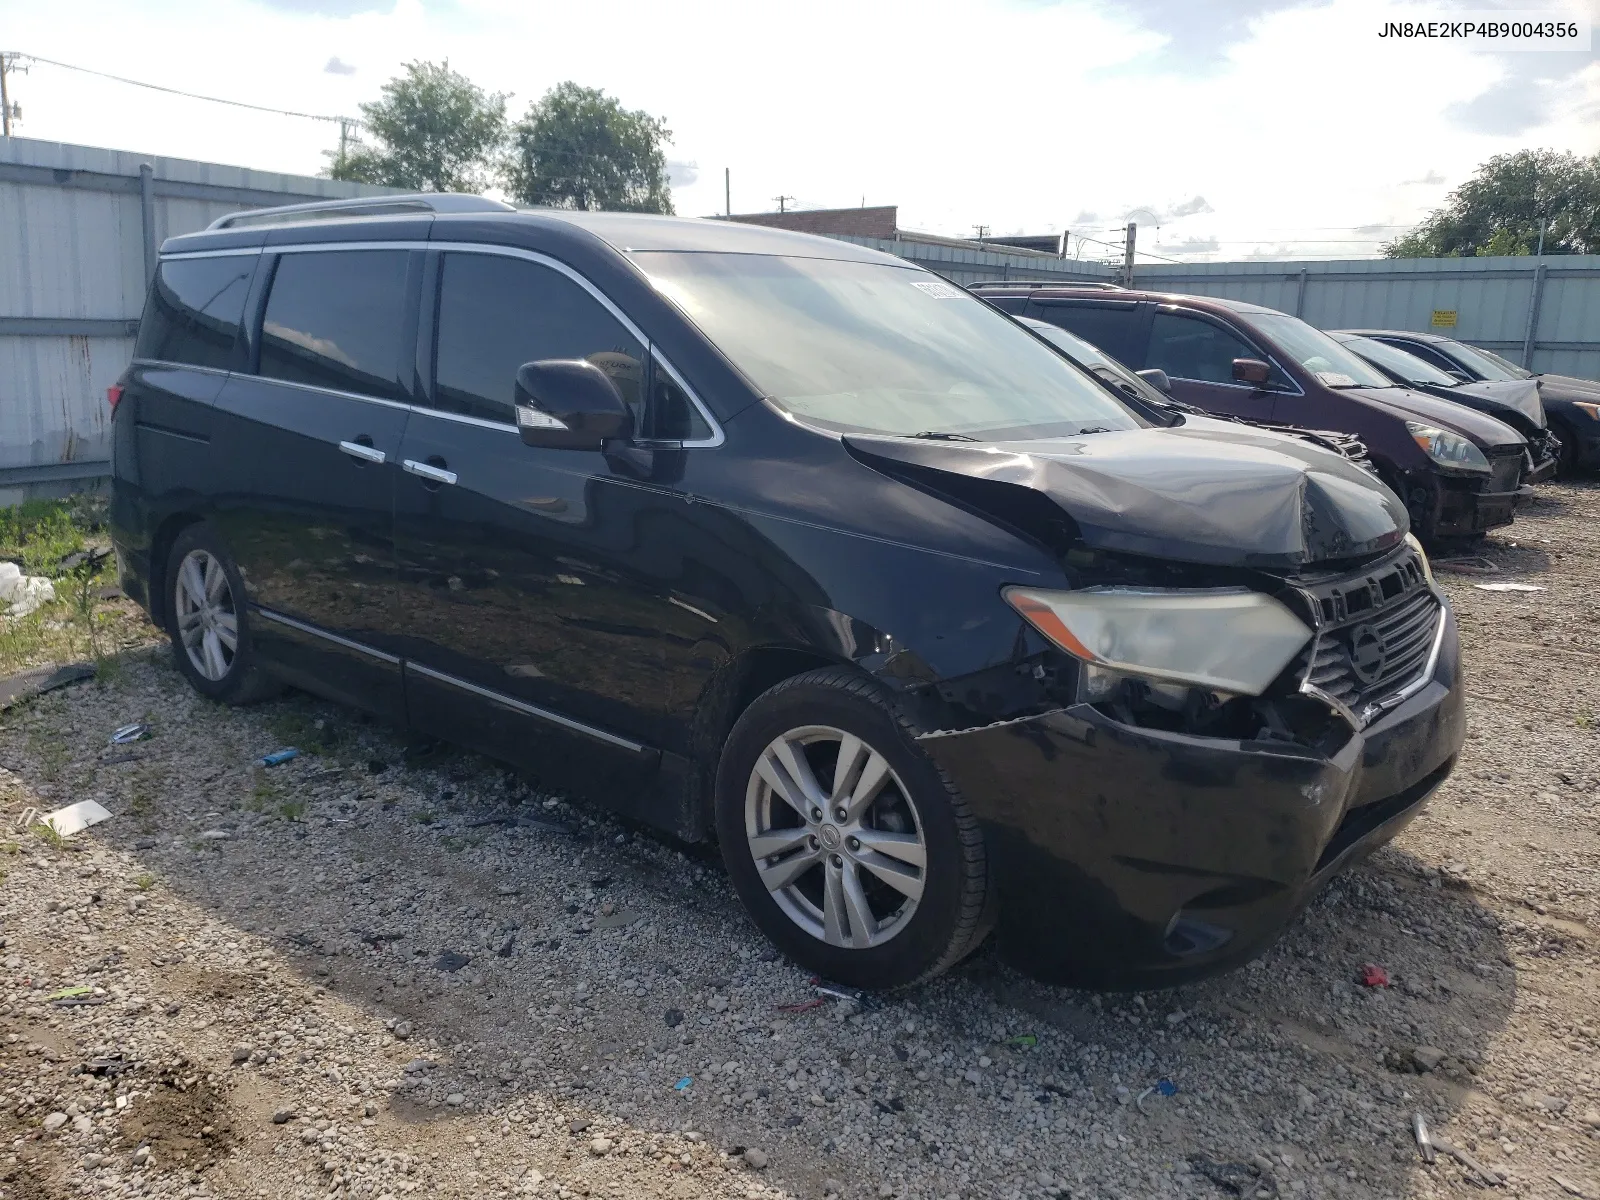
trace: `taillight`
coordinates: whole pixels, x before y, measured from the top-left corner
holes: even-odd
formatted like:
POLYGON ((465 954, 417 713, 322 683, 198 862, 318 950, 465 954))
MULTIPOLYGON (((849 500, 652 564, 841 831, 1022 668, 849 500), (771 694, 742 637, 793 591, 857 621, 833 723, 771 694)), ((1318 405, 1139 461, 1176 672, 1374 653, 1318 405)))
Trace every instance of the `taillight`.
POLYGON ((113 415, 114 415, 124 393, 124 387, 120 383, 111 385, 106 390, 106 395, 109 406, 113 415))

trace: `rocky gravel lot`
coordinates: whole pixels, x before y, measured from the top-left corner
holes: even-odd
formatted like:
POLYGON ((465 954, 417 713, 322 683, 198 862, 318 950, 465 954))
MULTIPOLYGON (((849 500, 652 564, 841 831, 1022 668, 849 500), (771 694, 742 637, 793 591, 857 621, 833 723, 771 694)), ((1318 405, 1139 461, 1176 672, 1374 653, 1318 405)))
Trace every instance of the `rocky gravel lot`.
POLYGON ((718 864, 551 797, 484 760, 424 745, 303 696, 232 712, 194 696, 157 648, 125 655, 119 669, 0 716, 0 814, 95 797, 115 817, 61 845, 32 831, 9 832, 0 861, 0 1197, 148 1196, 1031 1197, 1434 1197, 1470 1190, 1469 1170, 1447 1155, 1425 1165, 1411 1134, 1414 1113, 1521 1197, 1600 1196, 1600 899, 1600 486, 1556 485, 1483 548, 1499 575, 1440 574, 1457 604, 1467 648, 1471 734, 1459 771, 1397 843, 1334 883, 1273 951, 1244 970, 1194 986, 1143 995, 1090 994, 1034 984, 983 954, 938 983, 893 998, 834 998, 771 953, 741 913, 718 864), (108 733, 131 720, 151 724, 151 740, 111 748, 108 733), (1481 592, 1484 580, 1528 580, 1546 592, 1481 592), (250 764, 285 744, 308 752, 277 767, 250 764), (1362 986, 1365 963, 1385 968, 1390 987, 1362 986))

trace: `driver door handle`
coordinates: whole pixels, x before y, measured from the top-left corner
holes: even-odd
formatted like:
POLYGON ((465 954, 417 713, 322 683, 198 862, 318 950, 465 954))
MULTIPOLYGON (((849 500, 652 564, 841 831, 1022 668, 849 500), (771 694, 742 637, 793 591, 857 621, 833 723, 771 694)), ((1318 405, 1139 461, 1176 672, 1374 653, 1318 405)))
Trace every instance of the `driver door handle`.
POLYGON ((402 460, 402 467, 407 472, 436 483, 454 485, 457 481, 457 474, 452 471, 414 460, 402 460))
POLYGON ((340 450, 346 454, 365 461, 377 464, 383 464, 386 460, 385 452, 376 449, 370 445, 354 441, 340 441, 339 446, 340 450))

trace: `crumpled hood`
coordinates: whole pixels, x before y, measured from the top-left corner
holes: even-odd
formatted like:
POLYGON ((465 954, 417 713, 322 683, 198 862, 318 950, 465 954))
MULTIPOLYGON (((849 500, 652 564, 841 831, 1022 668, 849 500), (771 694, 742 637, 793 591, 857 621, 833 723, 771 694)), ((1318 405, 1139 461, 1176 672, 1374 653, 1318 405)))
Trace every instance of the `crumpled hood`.
POLYGON ((1427 424, 1461 434, 1482 448, 1519 445, 1526 441, 1515 428, 1487 414, 1460 404, 1406 388, 1395 387, 1378 389, 1369 388, 1349 389, 1342 393, 1399 413, 1427 424))
POLYGON ((1533 378, 1503 381, 1481 381, 1464 383, 1448 391, 1478 397, 1497 405, 1503 405, 1520 414, 1542 430, 1546 425, 1546 418, 1540 395, 1539 382, 1533 378))
POLYGON ((1072 519, 1083 542, 1092 547, 1193 563, 1279 568, 1379 552, 1401 541, 1409 525, 1399 498, 1365 471, 1336 454, 1295 438, 1201 417, 1186 417, 1183 425, 1061 438, 995 443, 944 442, 873 435, 848 435, 842 440, 856 457, 937 491, 942 489, 981 510, 1014 511, 999 484, 1045 495, 1072 519), (962 481, 979 481, 983 486, 962 488, 962 481))

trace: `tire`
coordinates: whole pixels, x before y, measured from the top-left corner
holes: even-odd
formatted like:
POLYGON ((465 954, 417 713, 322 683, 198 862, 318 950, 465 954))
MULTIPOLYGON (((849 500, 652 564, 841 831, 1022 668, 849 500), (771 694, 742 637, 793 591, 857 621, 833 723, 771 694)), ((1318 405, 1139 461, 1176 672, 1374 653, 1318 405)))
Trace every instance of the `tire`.
POLYGON ((181 530, 169 551, 164 578, 167 591, 165 608, 176 667, 200 694, 231 706, 250 704, 277 694, 282 686, 261 671, 252 645, 243 579, 216 530, 202 521, 181 530))
POLYGON ((755 923, 772 942, 798 964, 829 980, 867 989, 904 988, 945 971, 976 949, 994 923, 997 892, 991 885, 982 832, 968 805, 943 772, 915 743, 915 730, 882 686, 851 668, 822 668, 782 681, 755 700, 734 725, 721 755, 716 782, 716 820, 721 850, 736 891, 755 923), (840 761, 847 763, 845 809, 828 799, 840 761), (802 814, 784 794, 822 800, 802 814), (796 784, 796 776, 806 770, 812 780, 796 784))
POLYGON ((1551 421, 1550 427, 1562 444, 1558 457, 1558 463, 1555 477, 1560 480, 1571 481, 1579 475, 1579 445, 1576 433, 1564 422, 1551 421))

